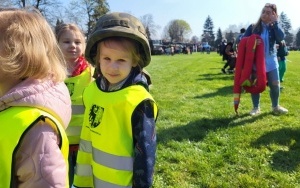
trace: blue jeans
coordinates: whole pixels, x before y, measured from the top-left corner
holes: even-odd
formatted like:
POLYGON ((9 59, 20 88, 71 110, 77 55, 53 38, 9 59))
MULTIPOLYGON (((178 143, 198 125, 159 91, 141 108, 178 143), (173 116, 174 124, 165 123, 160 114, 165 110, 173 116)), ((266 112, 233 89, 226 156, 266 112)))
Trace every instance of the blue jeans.
MULTIPOLYGON (((278 69, 275 69, 267 73, 267 77, 268 85, 270 89, 270 98, 272 103, 272 107, 277 107, 279 104, 280 89, 279 78, 279 74, 278 69)), ((260 106, 260 94, 251 94, 251 96, 254 109, 255 108, 260 106)))

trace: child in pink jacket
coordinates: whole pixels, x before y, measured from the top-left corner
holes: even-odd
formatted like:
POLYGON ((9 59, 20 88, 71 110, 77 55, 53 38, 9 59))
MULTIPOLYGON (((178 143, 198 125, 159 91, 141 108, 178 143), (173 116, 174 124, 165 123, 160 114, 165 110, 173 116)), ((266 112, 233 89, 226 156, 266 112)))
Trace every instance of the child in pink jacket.
POLYGON ((66 76, 66 67, 63 56, 59 49, 54 35, 51 28, 42 16, 37 10, 13 9, 0 9, 0 60, 1 64, 0 69, 0 148, 1 152, 0 159, 0 175, 1 179, 0 183, 0 187, 17 187, 48 188, 53 187, 60 188, 64 188, 68 187, 68 164, 67 160, 68 152, 68 140, 65 133, 65 129, 70 121, 71 115, 71 102, 68 90, 64 83, 66 76))

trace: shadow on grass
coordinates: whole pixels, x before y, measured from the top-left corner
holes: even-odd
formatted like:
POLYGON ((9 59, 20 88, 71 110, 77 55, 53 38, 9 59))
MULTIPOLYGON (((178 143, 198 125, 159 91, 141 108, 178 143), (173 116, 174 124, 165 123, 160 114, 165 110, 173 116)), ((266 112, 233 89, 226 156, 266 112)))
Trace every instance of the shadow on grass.
POLYGON ((233 82, 233 74, 224 74, 221 72, 217 73, 203 74, 201 74, 198 76, 200 77, 195 80, 199 81, 204 81, 202 80, 209 81, 215 81, 216 79, 223 80, 232 80, 232 84, 233 82))
POLYGON ((201 99, 211 97, 219 96, 230 95, 228 94, 233 95, 233 86, 224 86, 226 87, 219 88, 214 92, 208 93, 202 94, 204 95, 200 95, 193 97, 196 99, 201 99))
POLYGON ((251 144, 252 146, 257 148, 264 147, 268 147, 268 145, 272 144, 276 144, 282 146, 284 146, 288 148, 288 150, 281 150, 275 151, 273 155, 272 156, 272 160, 273 160, 271 165, 274 170, 276 170, 284 172, 291 172, 297 170, 297 167, 300 163, 300 130, 287 128, 283 128, 281 129, 267 133, 261 137, 251 144))
POLYGON ((212 131, 215 131, 221 129, 226 129, 232 127, 239 126, 254 122, 258 119, 260 119, 269 114, 263 113, 257 116, 251 117, 247 114, 243 114, 239 116, 234 116, 226 118, 213 118, 211 119, 207 118, 203 118, 196 121, 190 122, 188 124, 164 129, 158 131, 157 136, 157 141, 163 144, 168 142, 172 140, 179 141, 188 140, 197 142, 203 140, 208 133, 212 131))

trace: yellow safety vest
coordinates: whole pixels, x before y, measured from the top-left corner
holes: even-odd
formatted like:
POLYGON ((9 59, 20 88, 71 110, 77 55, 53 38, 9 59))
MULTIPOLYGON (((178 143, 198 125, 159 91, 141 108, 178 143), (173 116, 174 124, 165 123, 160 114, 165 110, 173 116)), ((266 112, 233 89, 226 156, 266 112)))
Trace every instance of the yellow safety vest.
MULTIPOLYGON (((1 150, 0 159, 0 168, 1 166, 0 175, 0 187, 7 188, 11 187, 11 181, 14 175, 14 169, 13 167, 15 158, 15 154, 18 149, 20 142, 22 138, 26 133, 26 131, 33 127, 38 121, 42 121, 46 122, 50 125, 52 125, 53 129, 59 133, 61 142, 60 148, 66 162, 66 167, 68 167, 68 150, 69 146, 67 137, 64 129, 60 122, 54 117, 48 113, 44 111, 35 108, 29 107, 12 107, 0 112, 0 118, 1 122, 0 131, 0 152, 1 150)), ((66 185, 69 186, 68 177, 66 177, 66 185)))
POLYGON ((83 122, 84 107, 82 99, 82 95, 85 88, 92 82, 91 67, 88 67, 87 69, 83 71, 80 75, 73 77, 68 78, 64 81, 69 90, 70 95, 72 103, 72 115, 71 120, 66 130, 70 145, 75 144, 79 144, 80 136, 81 131, 83 122))
MULTIPOLYGON (((132 187, 133 167, 133 157, 134 153, 131 118, 134 110, 135 110, 138 104, 147 99, 154 100, 144 87, 137 85, 128 87, 118 91, 110 92, 104 92, 98 89, 96 83, 94 82, 86 88, 83 97, 86 108, 84 120, 84 125, 81 136, 80 147, 77 158, 77 172, 75 175, 74 185, 80 187, 113 188, 127 188, 132 187)), ((154 106, 155 119, 157 115, 157 106, 155 104, 154 106)))

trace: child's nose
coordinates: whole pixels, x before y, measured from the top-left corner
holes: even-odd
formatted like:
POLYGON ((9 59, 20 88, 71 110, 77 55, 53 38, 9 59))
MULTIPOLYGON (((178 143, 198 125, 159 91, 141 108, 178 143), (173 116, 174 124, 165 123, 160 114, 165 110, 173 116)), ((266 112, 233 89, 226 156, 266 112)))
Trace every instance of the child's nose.
POLYGON ((71 42, 71 46, 74 47, 76 46, 75 42, 71 42))
POLYGON ((114 69, 118 69, 118 65, 117 61, 113 61, 111 64, 111 68, 114 69))

